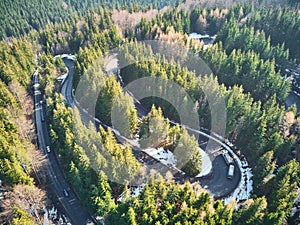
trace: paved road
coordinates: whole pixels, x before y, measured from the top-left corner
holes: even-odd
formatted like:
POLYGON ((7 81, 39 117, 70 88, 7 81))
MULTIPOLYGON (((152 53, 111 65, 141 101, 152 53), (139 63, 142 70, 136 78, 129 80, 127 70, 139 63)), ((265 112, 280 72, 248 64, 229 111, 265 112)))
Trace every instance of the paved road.
POLYGON ((72 86, 74 70, 74 62, 72 60, 65 58, 63 60, 65 64, 68 68, 69 70, 69 74, 71 74, 71 76, 68 76, 65 80, 63 85, 62 88, 61 92, 62 94, 65 98, 68 104, 73 108, 73 104, 72 91, 72 86))
POLYGON ((46 121, 46 117, 45 113, 46 107, 44 103, 41 103, 42 98, 40 90, 39 91, 38 76, 36 72, 33 77, 34 89, 35 118, 36 127, 40 149, 47 155, 47 168, 49 180, 49 184, 55 193, 67 216, 70 218, 73 225, 82 225, 87 224, 87 221, 94 221, 93 219, 85 210, 80 204, 74 193, 70 188, 60 168, 57 160, 53 151, 47 154, 46 146, 50 146, 50 141, 46 121), (63 190, 67 190, 69 196, 65 197, 63 190))
POLYGON ((213 159, 212 164, 213 170, 212 177, 206 178, 208 179, 202 178, 198 179, 200 182, 202 187, 206 189, 217 199, 225 197, 233 192, 241 178, 241 173, 236 164, 235 167, 235 173, 233 179, 228 179, 227 176, 228 167, 225 162, 223 156, 219 154, 213 159))
MULTIPOLYGON (((194 181, 199 181, 203 187, 210 191, 211 194, 217 199, 221 198, 229 194, 234 191, 237 186, 239 182, 241 177, 241 173, 238 166, 236 165, 235 173, 233 179, 227 179, 227 173, 228 167, 225 162, 221 155, 215 155, 211 157, 213 166, 213 170, 211 175, 207 178, 199 178, 195 179, 193 178, 189 178, 173 171, 174 179, 179 182, 183 182, 187 180, 194 181)), ((72 79, 74 68, 74 62, 71 60, 63 59, 70 72, 64 85, 66 87, 62 89, 62 93, 65 97, 69 105, 73 105, 72 95, 70 99, 69 97, 71 88, 70 83, 72 79)), ((133 154, 137 157, 138 161, 142 162, 146 164, 151 166, 155 165, 156 168, 160 168, 163 175, 167 170, 171 169, 154 161, 150 158, 146 154, 140 153, 140 149, 136 149, 135 147, 131 146, 133 149, 133 154)), ((199 135, 199 141, 200 147, 209 151, 209 149, 206 149, 208 138, 200 134, 199 135)), ((146 115, 148 111, 142 106, 137 103, 135 103, 139 117, 146 115)), ((84 117, 85 112, 79 109, 80 113, 84 117)), ((217 154, 219 153, 224 149, 220 148, 218 152, 214 153, 217 154)))
POLYGON ((40 93, 39 85, 38 81, 39 83, 37 72, 33 75, 34 83, 34 108, 35 116, 36 128, 38 136, 40 150, 41 148, 44 153, 45 153, 47 143, 45 142, 45 138, 43 134, 43 123, 44 118, 43 111, 43 106, 40 101, 42 100, 41 91, 40 93))

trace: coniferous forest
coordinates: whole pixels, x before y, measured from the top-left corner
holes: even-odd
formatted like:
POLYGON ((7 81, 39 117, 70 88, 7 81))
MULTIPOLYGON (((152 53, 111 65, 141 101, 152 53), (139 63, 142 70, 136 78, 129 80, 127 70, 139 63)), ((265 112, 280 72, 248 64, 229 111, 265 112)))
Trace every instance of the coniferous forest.
MULTIPOLYGON (((75 199, 79 212, 84 212, 93 224, 142 224, 164 225, 171 224, 218 224, 229 225, 250 224, 275 225, 300 223, 300 93, 297 93, 300 76, 300 1, 282 0, 275 4, 263 0, 258 2, 238 1, 233 2, 188 0, 184 1, 150 0, 95 0, 13 1, 9 0, 0 2, 0 158, 0 224, 26 225, 31 224, 44 224, 46 216, 52 224, 76 224, 76 212, 65 206, 75 199), (174 93, 173 98, 182 113, 188 117, 195 116, 203 132, 216 138, 215 134, 210 133, 214 116, 211 112, 213 105, 223 102, 227 114, 223 136, 219 140, 231 147, 235 170, 240 169, 236 158, 245 159, 252 173, 253 189, 247 198, 226 200, 229 194, 216 197, 203 184, 220 175, 213 162, 211 174, 203 178, 197 178, 207 163, 199 150, 203 144, 189 127, 181 121, 180 114, 171 102, 155 96, 167 96, 171 87, 159 82, 156 87, 156 94, 139 100, 125 88, 136 80, 148 78, 166 80, 181 87, 190 98, 180 98, 174 93), (211 69, 206 73, 200 75, 175 57, 168 58, 146 42, 156 41, 189 50, 199 66, 203 62, 211 69), (118 68, 113 72, 107 72, 104 62, 111 49, 117 49, 118 68), (159 161, 149 153, 149 149, 167 153, 176 159, 173 165, 159 161), (53 207, 59 212, 56 218, 45 212, 53 207), (64 92, 67 87, 75 103, 70 103, 64 92), (192 32, 210 39, 210 45, 203 38, 192 38, 192 32), (57 57, 62 54, 74 55, 73 60, 57 57), (193 102, 193 111, 189 107, 189 99, 193 102), (88 85, 82 92, 82 85, 85 81, 88 85), (60 80, 67 72, 69 77, 60 80), (42 134, 38 127, 43 125, 42 134), (55 183, 56 175, 60 179, 55 183), (55 174, 58 170, 62 175, 55 174)), ((211 154, 208 158, 213 159, 216 155, 211 154)))

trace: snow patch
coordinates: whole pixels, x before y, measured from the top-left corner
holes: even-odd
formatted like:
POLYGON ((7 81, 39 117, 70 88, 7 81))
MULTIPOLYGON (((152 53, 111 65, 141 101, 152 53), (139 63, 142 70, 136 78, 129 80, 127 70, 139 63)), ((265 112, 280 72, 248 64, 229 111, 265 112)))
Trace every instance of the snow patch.
POLYGON ((66 73, 58 77, 57 76, 57 80, 61 81, 60 80, 62 81, 62 85, 67 77, 68 77, 69 71, 68 67, 66 67, 66 73))
MULTIPOLYGON (((176 158, 172 152, 168 150, 166 150, 161 147, 161 148, 156 149, 154 148, 148 148, 144 150, 143 151, 152 157, 158 160, 163 164, 175 168, 179 171, 183 173, 182 171, 177 168, 176 167, 177 163, 177 159, 176 158)), ((195 177, 202 177, 207 175, 211 172, 212 168, 212 163, 207 153, 205 153, 200 147, 199 149, 202 159, 201 172, 195 177)))
MULTIPOLYGON (((130 197, 138 197, 140 195, 146 184, 147 183, 142 183, 142 184, 136 187, 131 187, 130 190, 130 197)), ((124 198, 124 193, 125 195, 124 191, 118 198, 117 200, 118 202, 122 202, 124 198)))
POLYGON ((52 225, 56 224, 65 225, 71 225, 68 218, 64 215, 63 214, 59 215, 58 216, 58 211, 54 206, 50 209, 47 209, 46 206, 43 206, 44 215, 43 222, 44 225, 52 225), (58 220, 58 224, 57 222, 58 220))
POLYGON ((196 33, 191 33, 190 35, 189 33, 189 38, 195 39, 199 39, 203 41, 204 43, 204 48, 203 46, 204 50, 205 50, 210 47, 212 46, 212 44, 214 41, 216 37, 217 36, 204 35, 196 33))
POLYGON ((132 188, 131 189, 131 197, 136 197, 140 195, 145 186, 145 184, 142 184, 142 185, 132 188))
POLYGON ((59 57, 63 59, 63 58, 67 58, 67 59, 75 61, 76 57, 75 59, 75 55, 67 54, 61 54, 63 55, 58 55, 54 56, 54 60, 55 59, 59 57))
POLYGON ((224 203, 227 204, 231 203, 233 198, 234 199, 238 202, 249 199, 253 190, 253 183, 252 179, 251 179, 253 175, 251 169, 252 168, 241 168, 241 181, 238 186, 233 193, 229 196, 223 199, 224 203))
POLYGON ((188 36, 195 39, 210 38, 211 38, 210 35, 204 35, 196 33, 192 33, 188 36))
POLYGON ((200 148, 199 148, 202 160, 201 171, 196 177, 202 177, 208 175, 212 170, 212 163, 207 153, 205 152, 200 148))
POLYGON ((176 167, 177 161, 175 157, 171 151, 167 150, 165 150, 162 148, 154 149, 156 148, 148 148, 144 150, 143 151, 154 158, 158 160, 163 164, 167 165, 168 166, 176 167))

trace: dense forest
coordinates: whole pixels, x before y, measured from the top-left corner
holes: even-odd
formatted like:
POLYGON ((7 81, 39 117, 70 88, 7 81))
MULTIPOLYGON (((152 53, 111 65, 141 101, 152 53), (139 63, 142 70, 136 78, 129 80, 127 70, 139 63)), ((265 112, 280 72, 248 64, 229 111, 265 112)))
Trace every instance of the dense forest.
MULTIPOLYGON (((36 180, 40 177, 40 185, 43 181, 43 177, 42 166, 43 157, 39 150, 36 149, 34 145, 36 143, 33 120, 32 121, 33 106, 28 87, 31 80, 31 75, 35 72, 36 64, 32 44, 26 40, 18 40, 14 38, 9 43, 3 41, 0 43, 1 49, 1 71, 0 80, 1 91, 0 114, 1 120, 0 177, 1 183, 6 186, 10 197, 9 199, 4 199, 1 205, 1 220, 6 224, 10 219, 11 224, 34 224, 34 220, 29 213, 30 205, 25 201, 29 200, 20 197, 28 191, 28 197, 34 199, 31 204, 43 203, 45 199, 45 195, 42 190, 34 186, 36 180), (35 194, 31 192, 34 191, 40 196, 39 200, 35 198, 35 194)), ((38 211, 43 210, 39 204, 38 211)))
MULTIPOLYGON (((42 214, 46 199, 56 201, 45 195, 47 189, 45 171, 43 164, 46 157, 35 146, 37 142, 33 120, 34 116, 32 94, 32 74, 38 69, 42 94, 47 100, 47 117, 52 149, 78 198, 91 215, 105 220, 105 224, 283 224, 294 224, 298 222, 299 211, 291 217, 295 199, 299 193, 300 157, 300 118, 295 107, 285 108, 284 103, 291 90, 291 85, 283 72, 285 68, 293 69, 299 61, 300 19, 297 2, 289 1, 289 5, 267 8, 252 4, 211 7, 198 6, 191 9, 180 7, 181 2, 157 1, 57 1, 48 2, 31 0, 5 3, 1 2, 0 55, 0 115, 1 119, 0 178, 7 193, 5 199, 0 201, 0 221, 4 224, 40 224, 38 214, 42 214), (170 80, 181 86, 198 106, 196 110, 201 127, 211 130, 211 119, 210 106, 205 94, 211 92, 215 103, 225 100, 227 115, 225 138, 233 142, 235 154, 246 157, 253 172, 253 193, 247 201, 226 204, 220 200, 213 199, 199 182, 181 184, 175 181, 169 172, 149 171, 139 160, 136 147, 122 141, 137 138, 140 148, 161 148, 173 152, 178 159, 184 155, 190 159, 186 162, 177 161, 177 165, 187 176, 192 177, 200 173, 202 164, 198 141, 184 127, 170 125, 169 120, 180 122, 177 111, 166 100, 152 97, 140 101, 148 112, 146 116, 139 118, 133 97, 122 88, 137 78, 153 77, 170 80), (82 107, 102 121, 96 125, 93 120, 88 124, 81 121, 80 111, 70 108, 60 93, 61 84, 55 78, 66 72, 64 61, 53 56, 62 53, 75 53, 73 88, 79 92, 76 96, 82 107), (168 42, 188 49, 207 63, 213 74, 200 74, 184 66, 174 58, 170 59, 140 41, 149 39, 168 42), (112 17, 113 9, 126 10, 133 14, 153 9, 162 9, 165 5, 170 8, 158 12, 150 19, 142 18, 140 22, 123 33, 112 17), (128 59, 131 63, 120 70, 122 82, 113 75, 107 76, 103 63, 99 63, 110 49, 119 48, 118 58, 120 65, 128 59), (217 35, 213 45, 208 48, 198 41, 188 37, 191 32, 217 35), (143 185, 143 189, 139 195, 132 197, 132 179, 143 185), (88 93, 80 92, 82 82, 88 82, 88 93), (30 210, 32 204, 39 205, 37 215, 30 210), (118 132, 106 125, 116 128, 118 132)), ((186 99, 176 99, 179 106, 189 115, 186 99)), ((171 88, 162 85, 157 88, 163 96, 171 88)))
POLYGON ((27 33, 32 30, 39 30, 46 27, 47 25, 64 21, 68 21, 77 15, 82 16, 86 14, 90 10, 94 10, 98 11, 99 5, 120 9, 127 9, 131 12, 142 10, 146 10, 150 8, 154 8, 158 9, 168 5, 171 6, 177 2, 163 0, 153 1, 146 0, 144 1, 128 0, 121 1, 95 0, 89 1, 69 0, 67 1, 57 0, 49 2, 44 0, 40 1, 34 0, 30 1, 9 1, 0 3, 0 12, 1 18, 0 27, 0 39, 7 38, 14 36, 19 36, 27 33))

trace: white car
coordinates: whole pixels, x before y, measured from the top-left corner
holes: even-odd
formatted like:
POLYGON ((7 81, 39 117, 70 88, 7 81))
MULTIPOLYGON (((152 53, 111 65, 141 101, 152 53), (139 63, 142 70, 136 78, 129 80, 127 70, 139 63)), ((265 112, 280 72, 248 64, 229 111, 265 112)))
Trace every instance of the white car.
POLYGON ((51 151, 50 146, 46 146, 46 149, 49 154, 51 151))
POLYGON ((234 171, 235 169, 234 165, 230 165, 228 169, 227 177, 228 179, 232 179, 234 175, 234 171))
POLYGON ((69 194, 67 190, 65 188, 63 191, 64 196, 67 197, 69 196, 69 194))

